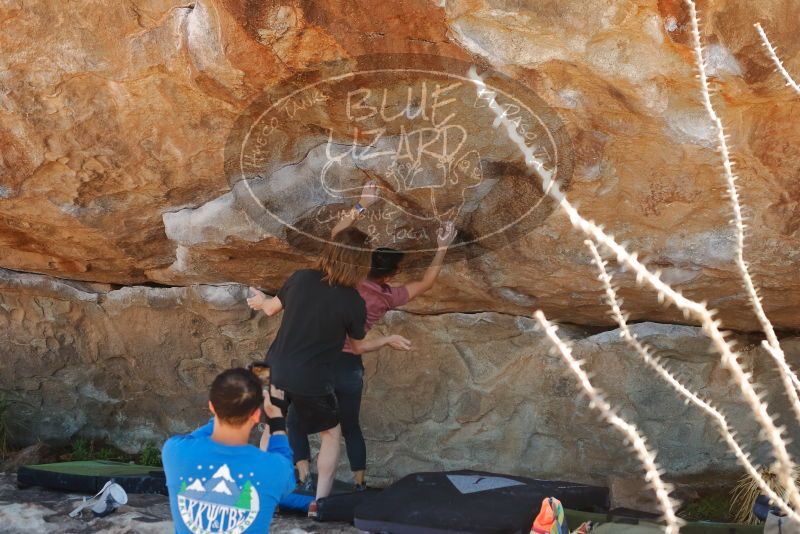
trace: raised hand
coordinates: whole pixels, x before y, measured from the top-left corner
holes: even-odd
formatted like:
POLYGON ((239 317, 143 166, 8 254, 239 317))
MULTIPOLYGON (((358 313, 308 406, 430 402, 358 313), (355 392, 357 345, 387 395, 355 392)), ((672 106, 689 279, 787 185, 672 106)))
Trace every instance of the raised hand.
POLYGON ((251 295, 247 300, 247 303, 251 309, 256 310, 263 309, 264 304, 266 301, 266 295, 262 292, 250 286, 248 294, 251 295))
POLYGON ((376 180, 370 180, 363 187, 359 203, 362 207, 366 208, 375 203, 379 198, 379 190, 376 180))
POLYGON ((457 231, 453 222, 449 221, 441 225, 437 233, 437 243, 439 249, 445 249, 449 247, 452 243, 457 235, 457 231))

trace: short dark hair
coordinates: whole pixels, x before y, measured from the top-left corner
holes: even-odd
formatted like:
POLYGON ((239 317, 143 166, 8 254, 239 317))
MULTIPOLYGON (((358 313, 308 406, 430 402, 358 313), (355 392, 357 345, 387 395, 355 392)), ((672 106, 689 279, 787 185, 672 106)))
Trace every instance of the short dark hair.
POLYGON ((397 273, 399 269, 399 265, 404 256, 403 252, 395 249, 384 247, 380 247, 372 252, 371 261, 371 268, 369 274, 369 278, 374 279, 379 279, 387 276, 391 276, 397 273))
POLYGON ((263 405, 264 399, 261 382, 253 373, 243 368, 233 368, 220 373, 214 380, 210 390, 209 399, 218 418, 225 423, 237 426, 244 424, 254 411, 263 405))

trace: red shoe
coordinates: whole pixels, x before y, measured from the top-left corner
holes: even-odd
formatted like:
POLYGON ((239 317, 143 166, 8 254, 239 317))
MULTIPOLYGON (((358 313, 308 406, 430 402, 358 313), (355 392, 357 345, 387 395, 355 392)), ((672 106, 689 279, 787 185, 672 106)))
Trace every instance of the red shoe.
POLYGON ((314 501, 309 505, 308 513, 308 517, 313 519, 316 520, 318 516, 318 510, 317 503, 318 502, 314 501))

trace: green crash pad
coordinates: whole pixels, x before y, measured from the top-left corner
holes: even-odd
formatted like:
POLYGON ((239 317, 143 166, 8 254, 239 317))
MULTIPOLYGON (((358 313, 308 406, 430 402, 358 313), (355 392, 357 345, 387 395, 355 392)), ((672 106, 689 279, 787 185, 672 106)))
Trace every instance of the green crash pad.
POLYGON ((18 485, 22 487, 36 486, 80 493, 97 493, 109 480, 113 480, 124 488, 129 493, 156 493, 166 495, 166 482, 163 469, 129 463, 97 460, 99 461, 80 461, 20 466, 17 475, 18 485))
MULTIPOLYGON (((565 509, 565 517, 570 528, 575 529, 585 521, 591 521, 603 524, 599 532, 606 533, 645 534, 663 532, 663 528, 652 522, 610 514, 594 513, 565 509)), ((680 534, 763 534, 763 525, 752 525, 729 523, 703 522, 690 522, 681 527, 680 534)))

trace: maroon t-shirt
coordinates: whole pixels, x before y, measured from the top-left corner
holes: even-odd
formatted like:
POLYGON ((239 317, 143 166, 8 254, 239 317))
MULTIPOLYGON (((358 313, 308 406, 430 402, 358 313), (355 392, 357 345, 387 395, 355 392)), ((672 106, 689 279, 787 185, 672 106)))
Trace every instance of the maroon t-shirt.
MULTIPOLYGON (((366 332, 373 327, 388 311, 404 305, 409 301, 409 294, 406 286, 395 287, 384 284, 380 284, 370 280, 364 280, 357 287, 358 291, 365 303, 367 315, 365 325, 366 332)), ((353 353, 350 343, 348 338, 345 342, 343 350, 345 352, 353 353)))

